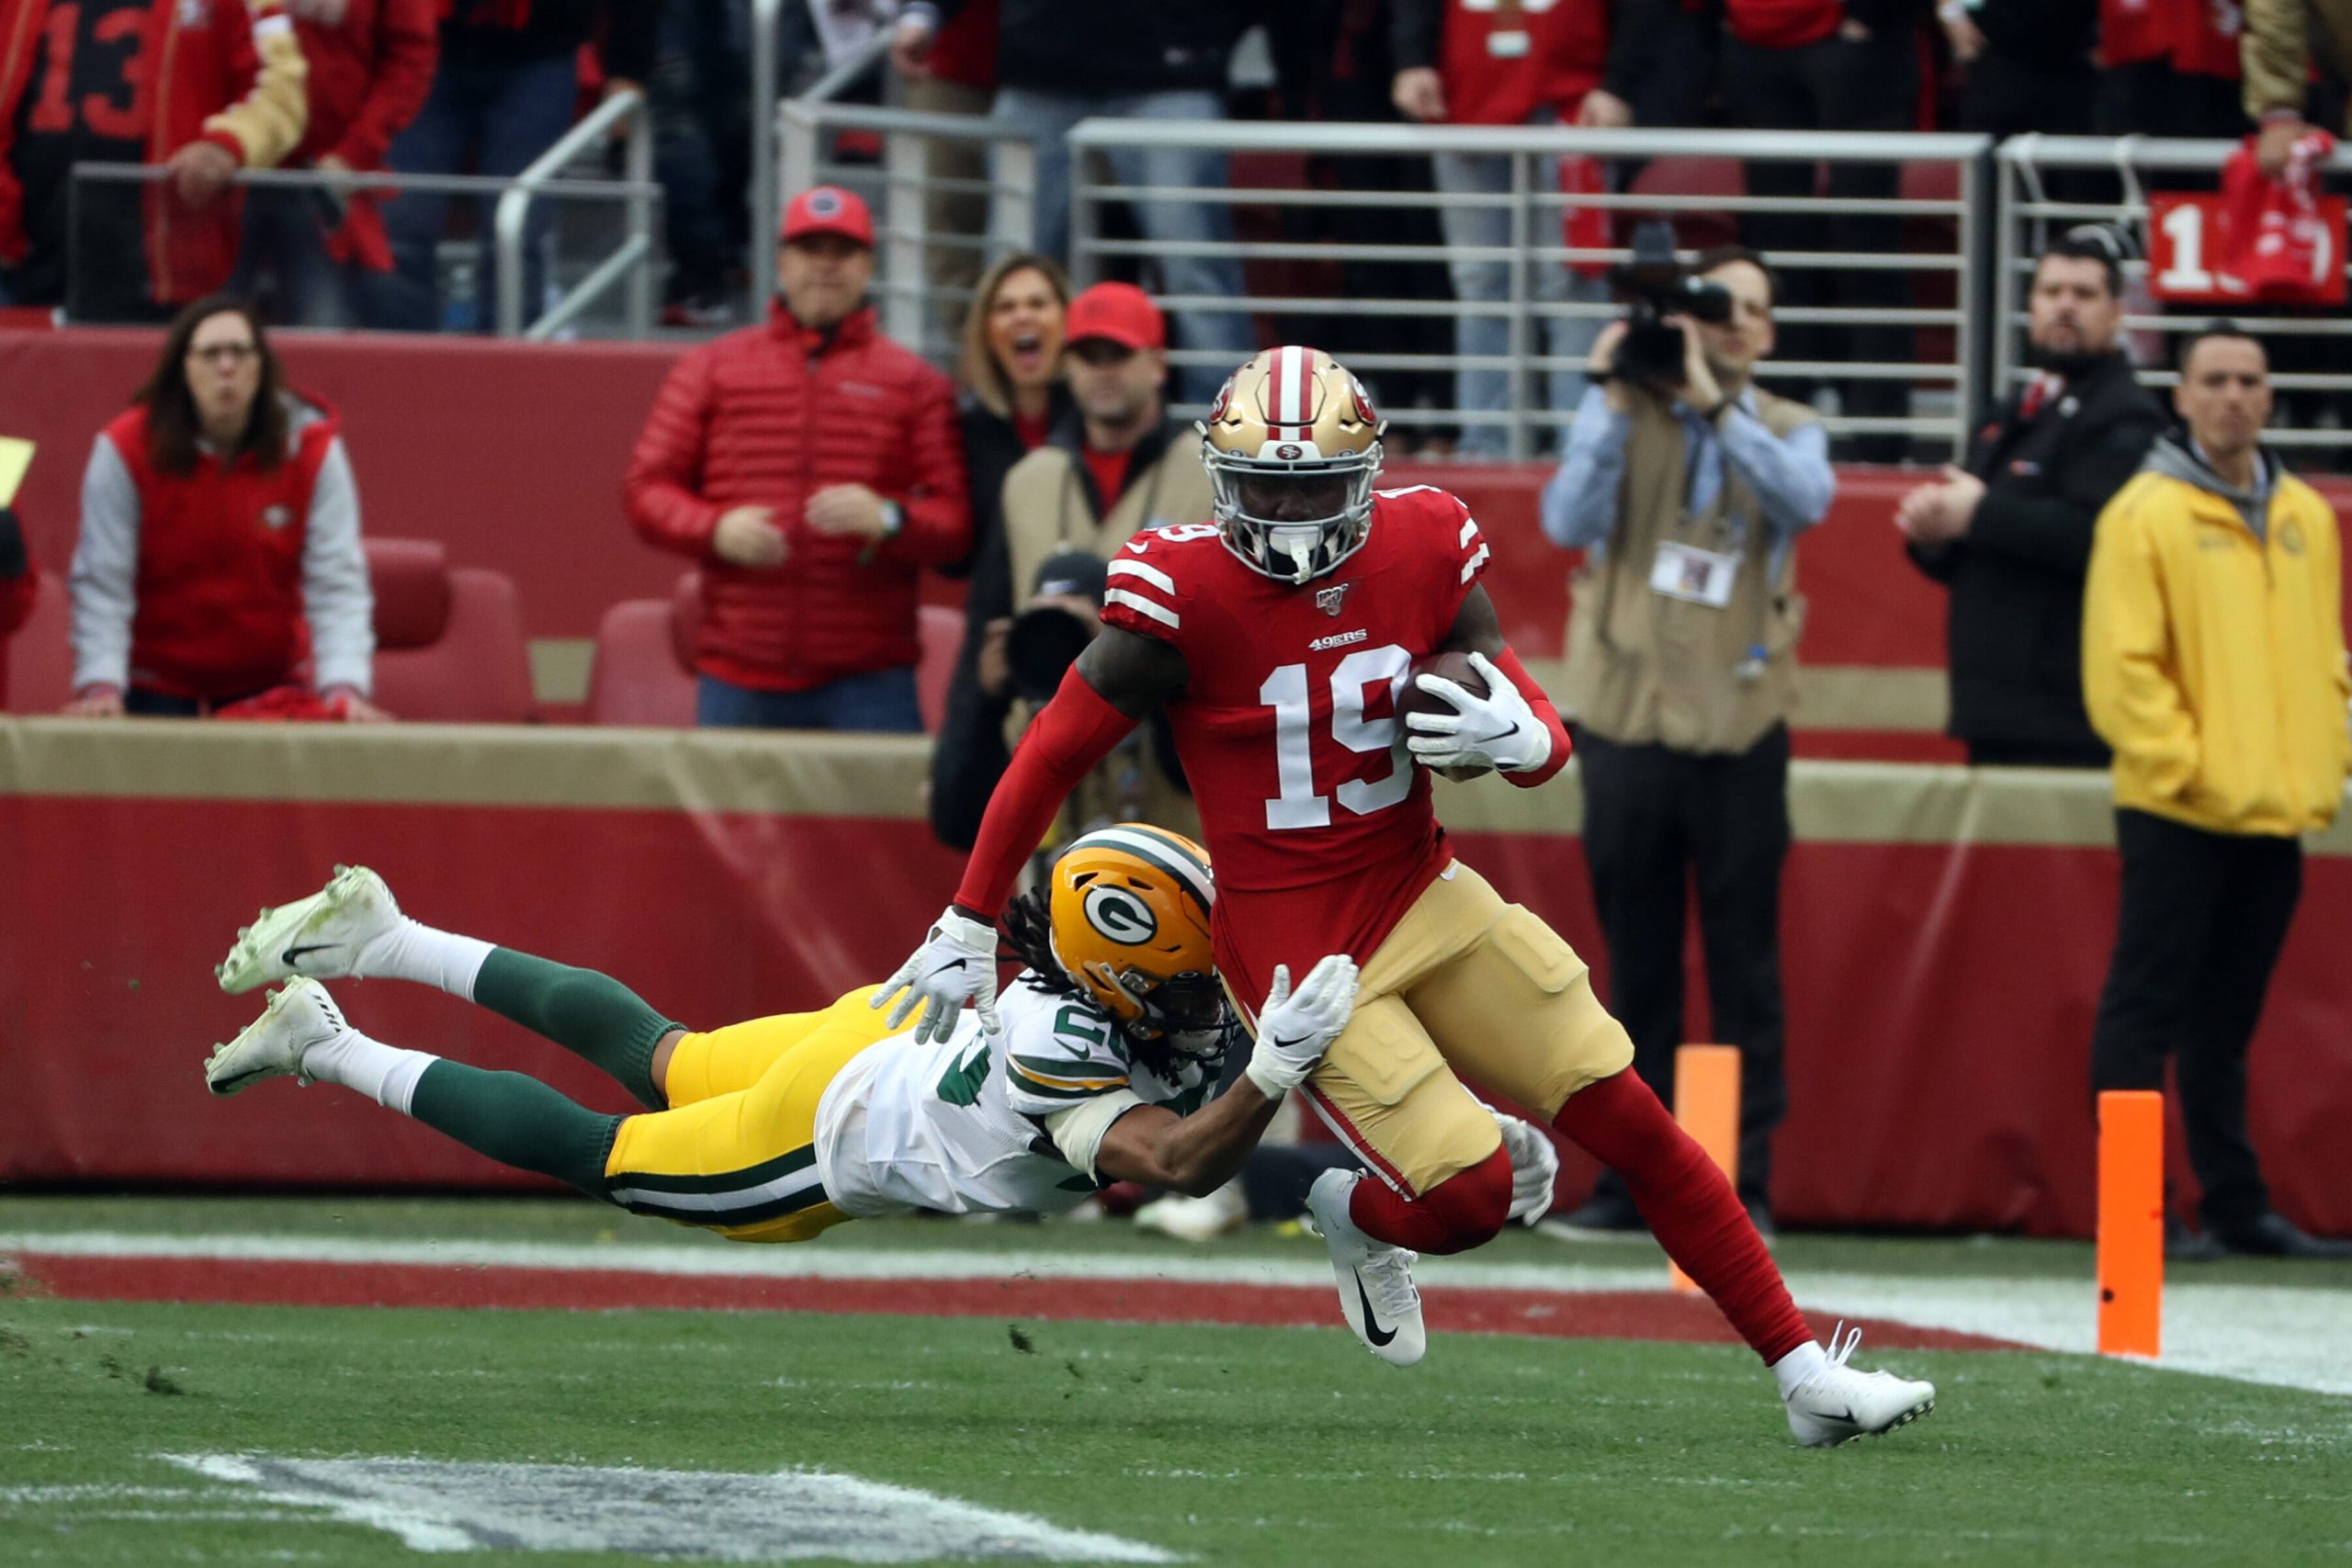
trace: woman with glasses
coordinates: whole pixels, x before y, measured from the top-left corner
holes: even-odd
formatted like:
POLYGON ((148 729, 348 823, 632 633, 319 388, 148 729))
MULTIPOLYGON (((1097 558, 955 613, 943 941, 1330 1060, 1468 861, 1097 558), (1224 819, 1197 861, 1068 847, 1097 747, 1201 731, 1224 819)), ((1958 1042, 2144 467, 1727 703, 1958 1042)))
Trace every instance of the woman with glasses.
POLYGON ((307 687, 341 716, 376 721, 390 716, 371 705, 372 605, 352 470, 332 411, 292 391, 250 304, 217 295, 187 306, 169 326, 157 367, 127 410, 98 435, 85 473, 80 534, 71 575, 74 696, 64 711, 85 716, 145 715, 190 717, 288 686, 307 687))

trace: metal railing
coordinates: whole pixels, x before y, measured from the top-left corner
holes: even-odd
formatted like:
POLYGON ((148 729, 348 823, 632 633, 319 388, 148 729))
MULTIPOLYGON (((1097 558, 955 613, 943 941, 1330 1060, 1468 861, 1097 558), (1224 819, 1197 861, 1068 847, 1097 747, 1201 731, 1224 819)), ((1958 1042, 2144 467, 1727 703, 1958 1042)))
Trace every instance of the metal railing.
MULTIPOLYGON (((232 183, 245 189, 311 191, 341 199, 355 192, 395 196, 402 192, 499 198, 493 218, 498 275, 497 326, 500 335, 544 339, 573 321, 625 275, 629 278, 628 331, 634 337, 649 336, 651 321, 654 209, 662 192, 651 177, 650 130, 641 94, 618 93, 525 171, 509 176, 426 174, 389 171, 239 170, 232 183), (537 321, 525 321, 522 280, 528 204, 539 199, 620 204, 626 215, 626 236, 618 247, 537 321), (628 177, 621 180, 565 178, 560 170, 628 116, 635 116, 627 154, 628 177)), ((85 186, 153 186, 173 177, 165 165, 82 163, 70 169, 68 252, 83 231, 81 204, 85 186)))
MULTIPOLYGON (((1373 354, 1350 359, 1359 371, 1497 369, 1510 373, 1511 400, 1500 412, 1452 407, 1385 410, 1396 424, 1503 425, 1511 457, 1530 456, 1539 432, 1569 413, 1531 404, 1525 372, 1582 371, 1582 356, 1556 357, 1539 351, 1540 326, 1555 320, 1613 320, 1625 307, 1604 299, 1547 301, 1534 286, 1535 268, 1611 265, 1628 258, 1623 248, 1567 246, 1562 222, 1571 208, 1675 219, 1750 213, 1949 220, 1949 242, 1936 249, 1885 252, 1779 251, 1769 257, 1784 288, 1811 273, 1838 291, 1837 276, 1871 271, 1901 273, 1915 297, 1925 278, 1948 278, 1951 299, 1883 306, 1784 304, 1774 313, 1784 340, 1792 327, 1935 329, 1950 333, 1949 351, 1885 359, 1774 360, 1765 367, 1761 380, 1892 381, 1919 388, 1920 413, 1829 417, 1831 434, 1928 439, 1959 450, 1982 389, 1978 299, 1984 269, 1978 234, 1989 139, 1973 135, 1856 134, 1139 121, 1088 119, 1072 131, 1072 280, 1083 286, 1115 263, 1142 264, 1181 255, 1227 254, 1243 262, 1500 262, 1508 272, 1502 299, 1469 301, 1348 295, 1340 298, 1162 297, 1171 314, 1270 311, 1313 318, 1371 314, 1505 321, 1508 347, 1500 355, 1373 354), (1115 240, 1105 236, 1100 210, 1110 202, 1192 202, 1276 209, 1486 208, 1508 218, 1502 244, 1455 247, 1399 236, 1395 242, 1115 240), (1134 185, 1087 168, 1123 152, 1174 149, 1215 153, 1274 152, 1338 159, 1459 153, 1508 160, 1507 187, 1497 193, 1134 185), (1674 189, 1672 180, 1600 194, 1563 194, 1555 170, 1564 156, 1660 166, 1665 160, 1736 159, 1746 164, 1942 165, 1953 172, 1951 197, 1778 197, 1744 195, 1744 188, 1674 189)), ((1207 366, 1216 353, 1178 349, 1176 363, 1207 366)))
MULTIPOLYGON (((2077 223, 2124 222, 2143 235, 2149 231, 2151 188, 2196 189, 2198 175, 2209 182, 2238 144, 2221 141, 2026 135, 2004 141, 1996 151, 1994 386, 1996 395, 2030 372, 2026 302, 2037 254, 2046 241, 2077 223), (2052 175, 2074 175, 2073 186, 2107 186, 2108 190, 2072 188, 2059 200, 2052 175)), ((2282 396, 2265 441, 2283 448, 2352 448, 2352 320, 2340 308, 2325 313, 2283 310, 2252 300, 2160 308, 2153 299, 2146 260, 2125 262, 2127 311, 2122 329, 2133 340, 2141 383, 2155 389, 2177 385, 2171 341, 2225 316, 2265 343, 2272 362, 2271 384, 2282 396), (2308 422, 2334 418, 2336 428, 2308 422)), ((2322 170, 2340 194, 2352 174, 2352 149, 2339 147, 2322 170)))
POLYGON ((626 273, 628 278, 628 310, 632 336, 647 337, 652 322, 653 204, 661 189, 653 184, 650 109, 644 93, 630 88, 611 96, 514 177, 498 202, 494 218, 498 292, 498 335, 544 340, 573 320, 626 273), (615 127, 627 122, 624 180, 628 233, 621 245, 536 321, 525 325, 523 254, 530 205, 577 157, 609 140, 615 127))

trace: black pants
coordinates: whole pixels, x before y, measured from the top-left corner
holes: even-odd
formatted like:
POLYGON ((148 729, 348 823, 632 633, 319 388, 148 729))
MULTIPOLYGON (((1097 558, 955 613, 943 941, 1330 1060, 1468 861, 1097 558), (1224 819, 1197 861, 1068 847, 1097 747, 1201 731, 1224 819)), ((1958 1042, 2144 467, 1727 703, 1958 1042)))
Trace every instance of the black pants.
MULTIPOLYGON (((1794 49, 1760 49, 1726 35, 1722 43, 1723 90, 1733 125, 1757 129, 1897 131, 1912 129, 1917 108, 1918 70, 1915 40, 1905 28, 1888 28, 1863 42, 1830 38, 1794 49)), ((1804 212, 1757 212, 1743 216, 1743 240, 1775 263, 1790 253, 1834 251, 1879 257, 1901 254, 1901 218, 1887 212, 1849 212, 1825 218, 1804 212)), ((1904 310, 1911 305, 1909 275, 1896 269, 1782 269, 1781 309, 1834 307, 1875 312, 1904 310)), ((1783 323, 1779 355, 1790 360, 1908 363, 1913 357, 1912 331, 1907 325, 1783 323)), ((1909 383, 1900 378, 1855 378, 1840 386, 1841 412, 1848 416, 1900 417, 1908 414, 1909 383)), ((1897 164, 1829 164, 1826 192, 1831 198, 1894 198, 1900 189, 1897 164)), ((1815 169, 1809 164, 1777 161, 1747 164, 1747 190, 1754 197, 1810 197, 1815 194, 1815 169)), ((1898 461, 1908 451, 1906 436, 1882 434, 1851 438, 1840 445, 1845 453, 1866 461, 1898 461)))
POLYGON ((1966 743, 1968 762, 1972 767, 1991 765, 2107 769, 2110 764, 2111 757, 2106 747, 2095 741, 2087 746, 2055 742, 2038 742, 1970 739, 1966 743))
POLYGON ((1694 874, 1714 1039, 1742 1051, 1742 1100, 1737 1184, 1743 1202, 1767 1201, 1773 1134, 1785 1111, 1783 998, 1780 968, 1779 905, 1781 871, 1791 841, 1786 800, 1790 742, 1785 726, 1776 727, 1746 753, 1712 756, 1679 752, 1658 745, 1618 745, 1580 729, 1575 739, 1585 798, 1584 845, 1610 960, 1610 1002, 1634 1041, 1635 1070, 1670 1105, 1675 1050, 1684 1040, 1685 883, 1694 874))
POLYGON ((2116 814, 2122 864, 2121 905, 2116 943, 2097 1014, 2092 1052, 2093 1089, 2162 1089, 2165 1057, 2175 1054, 2189 1157, 2202 1190, 2206 1228, 2241 1224, 2269 1209, 2268 1193, 2246 1128, 2246 1056, 2270 978, 2300 894, 2302 852, 2298 839, 2211 833, 2143 812, 2120 808, 2116 814))

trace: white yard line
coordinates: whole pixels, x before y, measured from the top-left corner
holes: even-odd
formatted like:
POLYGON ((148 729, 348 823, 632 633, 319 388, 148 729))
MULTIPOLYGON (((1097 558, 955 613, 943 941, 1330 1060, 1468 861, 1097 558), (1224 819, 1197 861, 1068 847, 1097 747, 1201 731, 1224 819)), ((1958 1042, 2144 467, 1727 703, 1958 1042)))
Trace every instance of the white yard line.
MULTIPOLYGON (((1322 1258, 1275 1259, 1221 1256, 1213 1251, 1177 1256, 933 1249, 881 1250, 560 1244, 479 1240, 418 1241, 232 1235, 172 1236, 97 1231, 0 1235, 0 1258, 17 1253, 96 1258, 213 1258, 243 1261, 631 1271, 676 1276, 852 1280, 1029 1278, 1329 1288, 1329 1273, 1322 1258)), ((2196 1283, 2177 1281, 2166 1292, 2163 1368, 2339 1394, 2352 1394, 2352 1294, 2340 1291, 2196 1283)), ((1799 1270, 1790 1276, 1792 1293, 1809 1309, 1984 1336, 2057 1351, 2088 1353, 2095 1348, 2094 1286, 2089 1280, 1943 1278, 1799 1270)), ((1503 1264, 1431 1258, 1416 1269, 1422 1283, 1437 1287, 1588 1292, 1657 1290, 1663 1282, 1657 1267, 1503 1264)))

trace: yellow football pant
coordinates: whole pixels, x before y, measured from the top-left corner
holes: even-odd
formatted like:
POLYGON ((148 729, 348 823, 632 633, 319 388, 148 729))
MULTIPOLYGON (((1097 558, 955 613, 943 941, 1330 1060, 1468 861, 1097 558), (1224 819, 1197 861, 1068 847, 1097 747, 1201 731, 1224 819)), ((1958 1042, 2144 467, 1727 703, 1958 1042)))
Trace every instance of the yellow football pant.
POLYGON ((1492 1117, 1461 1081, 1468 1078, 1551 1121, 1570 1094, 1632 1064, 1631 1038, 1593 995, 1587 964, 1539 917, 1521 906, 1506 904, 1482 876, 1459 861, 1425 891, 1362 968, 1359 995, 1351 1022, 1305 1087, 1317 1112, 1375 1170, 1409 1197, 1488 1158, 1500 1143, 1492 1117))
POLYGON ((772 1016, 681 1037, 670 1057, 664 1087, 671 1108, 625 1118, 618 1130, 605 1172, 608 1197, 632 1212, 707 1228, 737 1241, 803 1241, 848 1218, 828 1200, 816 1168, 813 1143, 817 1108, 826 1088, 854 1055, 890 1033, 868 1000, 876 987, 855 989, 820 1011, 772 1016))

